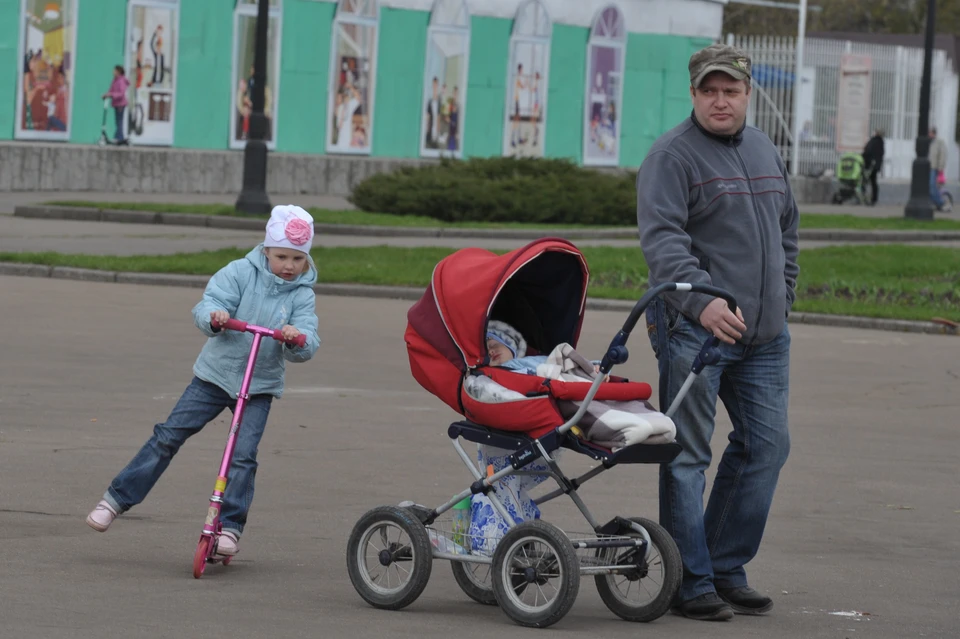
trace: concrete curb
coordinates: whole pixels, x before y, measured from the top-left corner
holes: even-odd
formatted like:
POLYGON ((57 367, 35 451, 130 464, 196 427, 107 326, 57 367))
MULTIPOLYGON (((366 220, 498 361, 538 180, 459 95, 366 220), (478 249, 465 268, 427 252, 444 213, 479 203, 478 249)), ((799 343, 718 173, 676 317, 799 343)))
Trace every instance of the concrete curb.
MULTIPOLYGON (((314 225, 317 233, 333 235, 388 237, 433 237, 503 239, 536 239, 544 237, 559 237, 570 239, 637 239, 637 231, 632 227, 619 227, 607 229, 586 229, 580 230, 558 229, 542 231, 529 229, 495 229, 400 227, 337 224, 318 224, 314 225)), ((195 226, 236 230, 262 230, 265 223, 264 219, 181 213, 154 212, 43 205, 17 206, 13 216, 37 219, 62 219, 66 220, 195 226)), ((888 243, 960 241, 960 231, 917 231, 830 229, 801 229, 799 235, 801 241, 821 241, 867 243, 888 243)))
MULTIPOLYGON (((0 276, 24 276, 87 281, 200 288, 205 287, 209 279, 208 275, 188 275, 121 272, 30 264, 0 262, 0 276)), ((899 332, 945 335, 960 335, 960 331, 954 328, 928 322, 818 314, 795 312, 790 315, 790 323, 899 332)), ((318 295, 406 300, 413 301, 421 298, 424 288, 328 283, 318 283, 313 288, 318 295)), ((635 306, 631 301, 594 298, 588 298, 586 306, 588 310, 628 312, 635 306)))

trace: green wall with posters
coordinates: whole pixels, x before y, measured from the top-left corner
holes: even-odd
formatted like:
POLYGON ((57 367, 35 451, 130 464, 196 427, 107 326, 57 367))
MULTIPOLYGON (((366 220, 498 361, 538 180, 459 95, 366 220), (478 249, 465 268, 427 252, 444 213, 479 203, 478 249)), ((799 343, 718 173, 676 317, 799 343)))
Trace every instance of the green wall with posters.
POLYGON ((19 30, 20 0, 0 0, 0 87, 9 87, 13 89, 12 99, 8 98, 7 92, 3 91, 0 95, 0 140, 9 140, 13 138, 16 100, 19 93, 17 86, 18 66, 23 63, 18 60, 19 30))
MULTIPOLYGON (((220 150, 229 149, 234 8, 236 0, 181 0, 176 68, 175 147, 220 150)), ((337 3, 288 0, 283 3, 280 83, 277 120, 277 152, 324 153, 329 129, 328 107, 330 48, 337 3)), ((650 34, 628 34, 621 122, 621 166, 637 167, 656 138, 688 115, 690 108, 686 67, 690 53, 710 43, 709 39, 650 34)), ((380 8, 373 133, 371 156, 410 158, 419 157, 423 81, 430 12, 380 8)), ((112 67, 123 62, 128 0, 80 0, 70 128, 71 143, 92 144, 97 140, 102 116, 101 94, 109 88, 112 67)), ((502 151, 512 19, 472 16, 471 20, 470 53, 462 137, 464 156, 500 156, 502 151)), ((588 28, 553 24, 544 150, 546 156, 582 162, 588 28)), ((21 35, 21 0, 0 0, 0 141, 13 139, 16 107, 19 39, 21 35)), ((108 120, 108 133, 113 134, 112 115, 108 120)))
POLYGON ((180 3, 180 26, 175 73, 176 92, 175 99, 174 146, 203 149, 228 149, 230 130, 234 0, 204 0, 200 2, 185 0, 180 3))
POLYGON ((477 156, 485 157, 501 155, 503 150, 503 132, 505 112, 507 71, 512 20, 486 17, 472 17, 468 79, 467 106, 464 113, 463 132, 463 147, 464 157, 477 156))
POLYGON ((377 76, 374 112, 372 155, 386 157, 414 158, 420 155, 421 106, 423 91, 423 77, 425 65, 427 29, 430 17, 429 12, 380 8, 380 26, 377 76))
POLYGON ((321 2, 288 2, 284 2, 283 30, 277 128, 277 151, 296 153, 325 153, 326 135, 329 125, 327 119, 330 53, 333 22, 337 4, 321 2))
POLYGON ((638 167, 656 138, 688 116, 692 108, 689 95, 689 75, 687 69, 690 54, 712 43, 710 39, 650 34, 629 34, 626 55, 622 117, 620 167, 638 167))
POLYGON ((545 143, 544 152, 546 157, 571 159, 579 163, 584 153, 582 148, 585 94, 586 48, 590 33, 587 28, 555 24, 552 31, 545 143))

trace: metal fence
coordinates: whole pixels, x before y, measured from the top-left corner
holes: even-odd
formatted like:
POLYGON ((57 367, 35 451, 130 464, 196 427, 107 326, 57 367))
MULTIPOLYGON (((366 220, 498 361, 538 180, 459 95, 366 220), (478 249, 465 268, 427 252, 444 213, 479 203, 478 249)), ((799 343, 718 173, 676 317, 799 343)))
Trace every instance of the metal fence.
MULTIPOLYGON (((923 56, 923 49, 815 38, 805 38, 803 67, 800 71, 799 95, 795 114, 794 95, 796 64, 796 38, 757 36, 738 36, 729 34, 726 41, 743 49, 750 55, 753 67, 753 93, 746 121, 767 133, 790 167, 792 163, 794 119, 799 117, 800 127, 798 161, 799 175, 819 175, 835 167, 840 153, 837 149, 837 125, 841 64, 843 54, 867 55, 871 58, 869 132, 884 129, 886 152, 882 175, 887 178, 909 178, 915 153, 923 56)), ((953 158, 958 154, 952 134, 956 127, 958 80, 957 72, 943 50, 934 50, 932 61, 931 105, 930 124, 943 131, 953 158)))

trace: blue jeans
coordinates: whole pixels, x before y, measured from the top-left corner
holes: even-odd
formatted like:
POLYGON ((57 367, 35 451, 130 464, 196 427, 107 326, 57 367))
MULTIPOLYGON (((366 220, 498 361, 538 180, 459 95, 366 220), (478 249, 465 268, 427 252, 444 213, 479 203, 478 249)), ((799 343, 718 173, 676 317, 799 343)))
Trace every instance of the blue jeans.
MULTIPOLYGON (((142 502, 169 464, 172 458, 187 439, 217 417, 226 408, 235 409, 236 399, 215 385, 194 377, 178 401, 166 422, 155 426, 153 435, 123 470, 115 477, 103 498, 121 513, 142 502)), ((254 481, 257 468, 257 451, 266 423, 272 401, 272 395, 253 395, 246 405, 231 464, 221 514, 222 527, 239 535, 243 530, 254 494, 254 481)), ((211 473, 216 472, 211 459, 211 473)))
MULTIPOLYGON (((704 369, 673 416, 683 452, 671 463, 660 466, 660 522, 676 540, 683 562, 683 580, 678 598, 681 603, 719 588, 734 588, 748 585, 744 566, 757 554, 779 475, 789 453, 790 444, 787 421, 790 335, 785 322, 781 335, 766 344, 752 346, 720 344, 721 360, 704 369), (734 426, 721 459, 708 503, 704 511, 705 471, 711 463, 711 447, 718 397, 723 403, 734 426)), ((688 375, 694 359, 711 333, 669 307, 662 299, 656 299, 647 310, 648 335, 658 360, 661 411, 667 409, 688 375)))
POLYGON ((115 139, 118 143, 124 140, 124 115, 126 107, 122 106, 114 107, 115 115, 115 124, 116 128, 115 135, 115 139))
POLYGON ((930 196, 937 208, 941 208, 945 205, 940 193, 940 188, 937 182, 939 172, 935 169, 930 169, 930 179, 929 186, 930 196))

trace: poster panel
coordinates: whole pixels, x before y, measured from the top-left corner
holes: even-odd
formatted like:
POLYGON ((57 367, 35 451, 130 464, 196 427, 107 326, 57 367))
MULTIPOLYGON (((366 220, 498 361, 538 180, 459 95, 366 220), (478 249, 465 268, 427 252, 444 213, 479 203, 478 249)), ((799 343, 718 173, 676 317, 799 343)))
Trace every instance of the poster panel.
POLYGON ((622 58, 622 46, 590 45, 589 50, 586 102, 587 110, 585 129, 584 163, 598 165, 617 165, 619 156, 619 139, 620 127, 619 108, 621 100, 622 58))
POLYGON ((467 77, 468 35, 463 32, 432 30, 428 38, 421 129, 421 155, 425 157, 451 156, 459 158, 462 154, 463 110, 467 77))
MULTIPOLYGON (((236 149, 244 147, 249 133, 250 121, 253 105, 255 41, 256 37, 256 5, 251 5, 247 10, 238 12, 235 16, 233 71, 232 82, 230 147, 236 149)), ((267 53, 267 78, 265 90, 264 113, 266 120, 266 129, 265 138, 269 149, 276 149, 275 122, 279 92, 280 60, 280 13, 271 8, 268 24, 267 53)))
POLYGON ((504 133, 504 155, 518 157, 543 157, 543 151, 547 89, 548 42, 531 39, 516 39, 512 42, 508 78, 507 95, 508 97, 504 133))
POLYGON ((372 138, 372 100, 375 77, 376 41, 377 27, 372 24, 362 24, 337 21, 334 25, 335 48, 332 63, 330 102, 327 142, 327 152, 335 153, 369 154, 372 138))
POLYGON ((128 139, 134 144, 149 145, 172 145, 174 129, 175 75, 178 38, 179 34, 178 3, 160 0, 131 0, 128 12, 126 59, 126 74, 130 84, 130 96, 126 122, 128 139))
POLYGON ((17 96, 14 135, 15 139, 62 141, 69 140, 72 109, 73 83, 75 68, 76 19, 79 0, 21 0, 21 12, 17 96))

